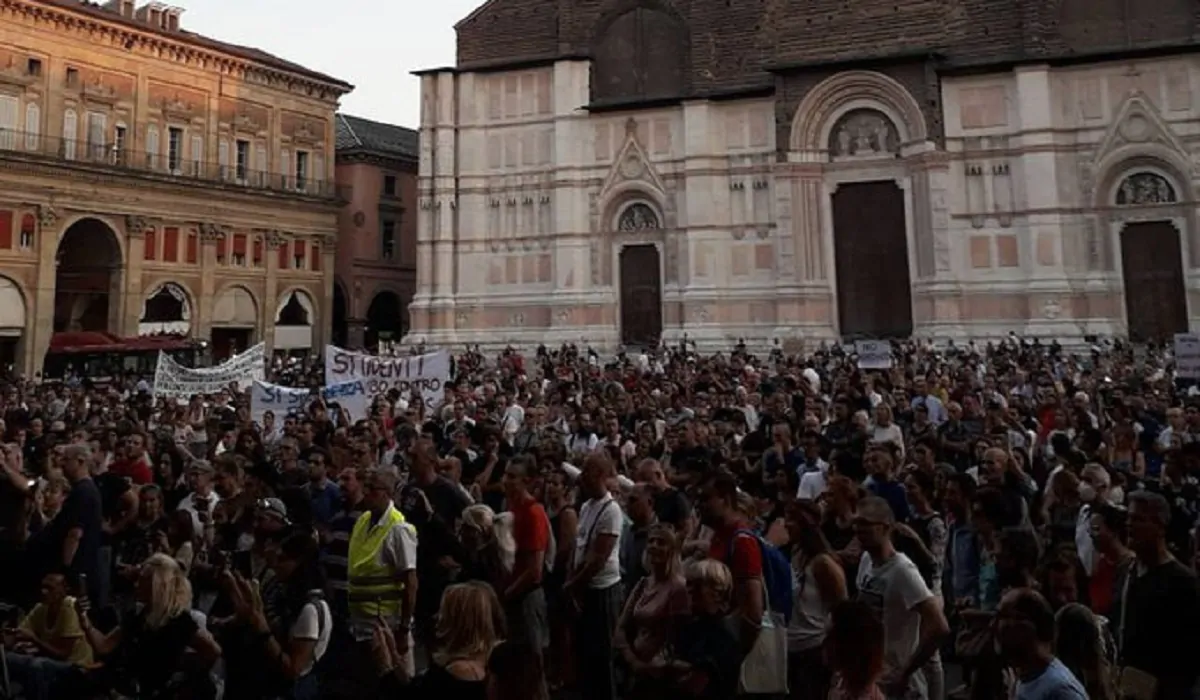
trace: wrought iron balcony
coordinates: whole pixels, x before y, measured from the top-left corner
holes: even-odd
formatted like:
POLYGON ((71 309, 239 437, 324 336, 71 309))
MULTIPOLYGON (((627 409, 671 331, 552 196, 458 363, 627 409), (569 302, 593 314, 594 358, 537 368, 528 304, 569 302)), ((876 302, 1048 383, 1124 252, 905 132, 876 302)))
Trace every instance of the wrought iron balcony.
POLYGON ((107 169, 123 174, 199 182, 310 197, 345 200, 345 193, 335 182, 315 179, 310 176, 286 175, 190 158, 169 153, 138 151, 118 143, 97 143, 0 128, 0 159, 17 158, 54 162, 66 166, 76 165, 107 169))

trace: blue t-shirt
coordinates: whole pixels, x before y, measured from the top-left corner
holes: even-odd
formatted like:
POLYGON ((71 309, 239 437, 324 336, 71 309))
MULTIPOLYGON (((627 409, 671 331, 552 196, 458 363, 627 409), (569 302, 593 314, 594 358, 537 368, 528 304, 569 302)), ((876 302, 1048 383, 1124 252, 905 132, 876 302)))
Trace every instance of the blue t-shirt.
POLYGON ((1022 678, 1018 683, 1016 693, 1016 700, 1088 700, 1088 695, 1080 682, 1065 665, 1055 658, 1041 673, 1031 677, 1022 678))

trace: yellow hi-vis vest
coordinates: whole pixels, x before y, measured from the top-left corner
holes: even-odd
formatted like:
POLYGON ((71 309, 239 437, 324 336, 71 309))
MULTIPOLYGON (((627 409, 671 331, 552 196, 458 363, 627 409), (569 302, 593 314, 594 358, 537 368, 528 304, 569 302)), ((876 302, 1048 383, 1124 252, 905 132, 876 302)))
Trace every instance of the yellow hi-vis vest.
POLYGON ((348 599, 351 617, 362 620, 382 616, 386 619, 392 619, 399 615, 404 587, 397 579, 396 573, 380 562, 380 550, 391 529, 405 520, 401 512, 392 505, 375 526, 370 525, 372 514, 368 511, 362 514, 355 524, 349 541, 348 562, 348 599))

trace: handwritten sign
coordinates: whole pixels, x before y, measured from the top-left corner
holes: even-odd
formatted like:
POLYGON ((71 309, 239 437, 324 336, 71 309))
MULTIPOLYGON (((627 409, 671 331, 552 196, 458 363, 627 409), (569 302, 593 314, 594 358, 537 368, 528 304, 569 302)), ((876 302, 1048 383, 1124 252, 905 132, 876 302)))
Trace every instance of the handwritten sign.
POLYGON ((1192 333, 1181 333, 1174 336, 1174 350, 1176 377, 1182 379, 1200 379, 1200 334, 1192 333))
POLYGON ((255 381, 251 389, 251 419, 261 423, 264 414, 270 410, 279 420, 288 414, 305 412, 313 393, 308 389, 287 387, 263 381, 255 381))
POLYGON ((854 351, 858 358, 857 364, 859 369, 866 370, 884 370, 889 369, 893 366, 891 342, 884 340, 859 340, 854 343, 854 351))
POLYGON ((371 398, 366 389, 365 382, 358 380, 326 386, 322 391, 322 395, 327 404, 336 404, 346 411, 351 421, 365 420, 370 416, 371 398))
POLYGON ((415 392, 420 394, 427 405, 435 405, 440 402, 444 385, 450 380, 451 364, 449 352, 443 351, 407 356, 378 356, 354 352, 333 346, 327 346, 325 356, 325 380, 329 386, 357 380, 362 381, 367 395, 373 397, 396 389, 403 397, 415 392))

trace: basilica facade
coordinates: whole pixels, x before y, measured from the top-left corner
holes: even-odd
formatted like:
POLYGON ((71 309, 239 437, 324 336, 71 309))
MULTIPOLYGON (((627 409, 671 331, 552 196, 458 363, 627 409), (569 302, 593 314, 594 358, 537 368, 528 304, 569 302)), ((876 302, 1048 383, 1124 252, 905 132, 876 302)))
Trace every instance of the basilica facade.
POLYGON ((903 4, 820 0, 749 0, 734 7, 718 0, 492 0, 458 24, 458 65, 423 72, 417 268, 411 338, 430 343, 495 345, 579 342, 610 348, 686 338, 715 349, 741 338, 760 347, 777 341, 909 337, 960 339, 1019 334, 1074 341, 1095 333, 1155 341, 1189 329, 1200 314, 1200 236, 1197 229, 1200 133, 1200 8, 1187 0, 1051 0, 920 0, 903 4))

